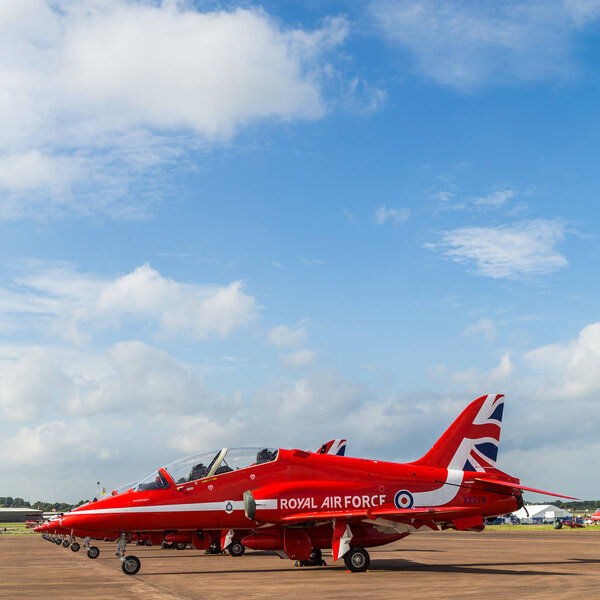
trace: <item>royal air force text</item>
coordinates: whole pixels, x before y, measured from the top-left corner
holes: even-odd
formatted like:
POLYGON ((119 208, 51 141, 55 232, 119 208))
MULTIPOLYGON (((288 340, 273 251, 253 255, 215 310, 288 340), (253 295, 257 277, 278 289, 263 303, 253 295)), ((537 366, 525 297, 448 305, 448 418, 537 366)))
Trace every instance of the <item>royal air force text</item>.
POLYGON ((385 503, 385 495, 354 495, 352 496, 328 496, 322 499, 318 499, 314 497, 280 498, 279 503, 280 510, 315 510, 366 509, 381 506, 385 503))

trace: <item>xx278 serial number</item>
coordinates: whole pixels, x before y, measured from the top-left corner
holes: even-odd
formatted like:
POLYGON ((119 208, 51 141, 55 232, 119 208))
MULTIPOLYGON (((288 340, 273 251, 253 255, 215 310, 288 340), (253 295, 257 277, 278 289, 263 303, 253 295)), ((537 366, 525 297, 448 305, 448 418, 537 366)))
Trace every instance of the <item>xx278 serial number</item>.
POLYGON ((465 504, 470 504, 472 505, 477 504, 481 504, 486 503, 486 497, 484 496, 463 496, 463 500, 465 504))

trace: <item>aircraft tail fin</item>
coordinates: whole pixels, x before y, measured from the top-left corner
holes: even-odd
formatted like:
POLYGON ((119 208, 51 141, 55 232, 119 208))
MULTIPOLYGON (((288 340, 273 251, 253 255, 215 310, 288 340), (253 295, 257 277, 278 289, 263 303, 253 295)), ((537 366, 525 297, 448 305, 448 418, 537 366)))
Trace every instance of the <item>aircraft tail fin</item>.
POLYGON ((412 464, 423 466, 437 467, 458 470, 482 472, 497 472, 496 463, 501 428, 504 403, 504 396, 492 394, 480 397, 469 405, 439 439, 427 454, 412 464))
POLYGON ((318 452, 322 454, 328 454, 341 456, 345 455, 347 440, 345 439, 334 439, 322 445, 318 452))

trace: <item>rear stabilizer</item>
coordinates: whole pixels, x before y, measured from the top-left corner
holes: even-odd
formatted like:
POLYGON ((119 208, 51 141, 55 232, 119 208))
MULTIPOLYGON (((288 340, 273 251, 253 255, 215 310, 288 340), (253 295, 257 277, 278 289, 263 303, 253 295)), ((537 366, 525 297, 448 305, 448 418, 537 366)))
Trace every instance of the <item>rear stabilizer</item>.
POLYGON ((483 396, 472 402, 465 409, 428 452, 420 459, 411 464, 425 466, 467 471, 486 472, 497 472, 496 464, 502 421, 504 402, 504 398, 502 394, 483 396))

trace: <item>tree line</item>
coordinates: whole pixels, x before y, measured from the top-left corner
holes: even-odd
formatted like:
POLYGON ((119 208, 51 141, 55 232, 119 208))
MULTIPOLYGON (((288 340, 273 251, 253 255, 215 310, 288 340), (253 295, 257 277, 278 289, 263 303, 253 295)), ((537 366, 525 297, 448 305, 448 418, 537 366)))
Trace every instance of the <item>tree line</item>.
POLYGON ((5 497, 0 497, 0 508, 30 508, 47 512, 53 511, 60 512, 64 512, 87 502, 87 500, 80 500, 77 504, 73 504, 57 502, 53 503, 40 501, 39 500, 32 503, 19 497, 14 498, 9 496, 5 497))
MULTIPOLYGON (((593 500, 573 501, 565 502, 558 500, 551 503, 554 505, 570 512, 594 512, 600 508, 600 500, 593 500)), ((538 505, 547 503, 534 502, 529 504, 536 504, 538 505)))

